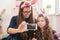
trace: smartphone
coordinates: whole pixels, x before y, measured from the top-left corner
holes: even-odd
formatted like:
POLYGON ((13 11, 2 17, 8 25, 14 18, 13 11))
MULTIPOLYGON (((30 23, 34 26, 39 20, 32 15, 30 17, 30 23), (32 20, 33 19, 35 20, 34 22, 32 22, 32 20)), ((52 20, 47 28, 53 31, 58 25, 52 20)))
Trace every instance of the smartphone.
POLYGON ((37 24, 27 24, 27 30, 37 30, 37 24))

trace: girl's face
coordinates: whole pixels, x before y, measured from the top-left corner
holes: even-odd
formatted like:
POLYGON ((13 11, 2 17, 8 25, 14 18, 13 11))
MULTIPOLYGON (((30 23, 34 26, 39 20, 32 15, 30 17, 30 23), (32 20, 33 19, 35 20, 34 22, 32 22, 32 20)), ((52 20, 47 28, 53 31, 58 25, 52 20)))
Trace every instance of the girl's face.
POLYGON ((31 8, 29 7, 24 7, 23 12, 23 17, 25 18, 29 18, 29 17, 31 13, 31 8))
POLYGON ((37 21, 37 25, 41 28, 42 28, 46 25, 46 21, 45 21, 44 17, 38 17, 37 21))

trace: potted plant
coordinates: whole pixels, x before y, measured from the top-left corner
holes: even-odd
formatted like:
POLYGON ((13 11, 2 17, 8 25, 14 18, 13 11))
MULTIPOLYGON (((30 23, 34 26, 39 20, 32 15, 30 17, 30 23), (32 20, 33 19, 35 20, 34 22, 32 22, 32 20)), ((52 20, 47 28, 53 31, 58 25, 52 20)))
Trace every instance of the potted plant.
POLYGON ((51 8, 51 5, 49 4, 47 4, 46 8, 51 8))
POLYGON ((47 11, 49 14, 52 6, 50 5, 52 4, 47 4, 46 9, 47 7, 47 11))

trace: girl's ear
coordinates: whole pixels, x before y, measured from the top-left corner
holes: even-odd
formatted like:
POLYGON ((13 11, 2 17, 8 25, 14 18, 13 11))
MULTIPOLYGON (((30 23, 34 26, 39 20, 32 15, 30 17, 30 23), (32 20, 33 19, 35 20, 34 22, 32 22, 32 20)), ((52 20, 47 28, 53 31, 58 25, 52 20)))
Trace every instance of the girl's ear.
POLYGON ((42 13, 46 13, 45 9, 43 8, 44 9, 40 9, 42 13))

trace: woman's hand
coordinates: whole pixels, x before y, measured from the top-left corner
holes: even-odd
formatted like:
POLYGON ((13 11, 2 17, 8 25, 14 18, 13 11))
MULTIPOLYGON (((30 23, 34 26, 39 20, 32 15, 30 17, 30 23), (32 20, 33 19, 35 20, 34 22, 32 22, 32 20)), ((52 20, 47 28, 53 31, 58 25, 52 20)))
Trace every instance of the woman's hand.
POLYGON ((19 25, 18 29, 18 33, 24 32, 27 31, 26 27, 27 23, 24 21, 19 25))

